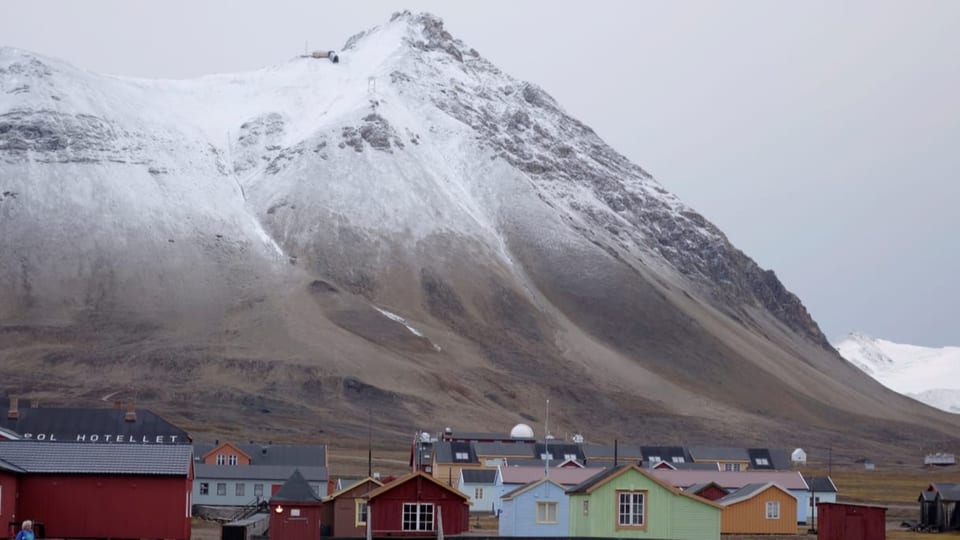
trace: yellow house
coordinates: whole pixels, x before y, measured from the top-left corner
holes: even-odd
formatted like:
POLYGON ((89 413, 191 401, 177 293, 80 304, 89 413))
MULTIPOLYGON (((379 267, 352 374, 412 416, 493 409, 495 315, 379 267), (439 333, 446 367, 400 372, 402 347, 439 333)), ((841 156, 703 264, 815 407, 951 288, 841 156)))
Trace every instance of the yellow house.
POLYGON ((788 534, 793 535, 797 533, 797 499, 787 490, 772 482, 762 484, 749 484, 716 501, 723 509, 721 516, 721 533, 726 534, 788 534))

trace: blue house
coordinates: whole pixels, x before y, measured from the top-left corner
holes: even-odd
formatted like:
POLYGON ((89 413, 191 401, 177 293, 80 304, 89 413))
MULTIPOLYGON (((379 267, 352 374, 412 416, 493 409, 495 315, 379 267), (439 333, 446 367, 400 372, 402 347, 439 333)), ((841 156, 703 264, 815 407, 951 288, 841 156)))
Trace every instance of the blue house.
POLYGON ((516 536, 533 537, 569 537, 569 500, 564 486, 547 477, 507 493, 501 499, 501 513, 499 519, 499 536, 504 537, 516 536))
POLYGON ((469 496, 471 501, 470 513, 494 513, 497 490, 497 469, 461 469, 459 478, 458 489, 469 496))

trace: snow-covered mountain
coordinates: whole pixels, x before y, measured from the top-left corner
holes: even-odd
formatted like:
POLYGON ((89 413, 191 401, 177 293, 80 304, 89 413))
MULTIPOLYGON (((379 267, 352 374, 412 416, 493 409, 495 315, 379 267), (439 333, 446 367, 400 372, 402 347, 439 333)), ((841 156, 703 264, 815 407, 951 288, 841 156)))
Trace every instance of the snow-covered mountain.
POLYGON ((871 337, 861 333, 851 333, 835 346, 842 356, 889 388, 940 409, 954 413, 960 413, 960 383, 954 375, 960 363, 960 347, 931 348, 897 343, 871 337))
POLYGON ((861 425, 863 438, 892 422, 911 430, 948 429, 941 416, 887 391, 839 358, 797 297, 728 241, 721 231, 608 145, 540 88, 509 76, 446 31, 437 17, 400 12, 383 25, 348 39, 337 62, 301 57, 258 71, 179 81, 147 80, 98 75, 22 50, 0 48, 0 390, 95 397, 122 389, 207 422, 235 423, 240 414, 283 414, 295 419, 283 426, 316 426, 320 418, 331 432, 366 431, 367 411, 377 406, 380 427, 404 434, 417 422, 480 426, 535 419, 545 396, 564 402, 571 433, 588 424, 607 434, 624 429, 672 437, 679 425, 695 426, 706 440, 771 433, 792 436, 805 426, 861 425))

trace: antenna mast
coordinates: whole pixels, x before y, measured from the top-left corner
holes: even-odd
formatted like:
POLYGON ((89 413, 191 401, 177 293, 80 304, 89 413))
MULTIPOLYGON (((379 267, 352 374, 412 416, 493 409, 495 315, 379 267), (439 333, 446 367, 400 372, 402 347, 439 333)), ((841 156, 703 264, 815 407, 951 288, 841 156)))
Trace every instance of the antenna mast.
POLYGON ((544 438, 545 444, 545 477, 549 478, 550 459, 549 442, 549 399, 547 399, 546 402, 545 432, 544 438))

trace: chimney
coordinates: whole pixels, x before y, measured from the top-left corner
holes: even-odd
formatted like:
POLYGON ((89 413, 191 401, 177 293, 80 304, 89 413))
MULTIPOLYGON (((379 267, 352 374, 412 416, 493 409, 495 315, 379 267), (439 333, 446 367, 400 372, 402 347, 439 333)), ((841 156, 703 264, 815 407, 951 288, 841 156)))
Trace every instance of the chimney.
POLYGON ((9 400, 9 407, 8 414, 7 418, 10 419, 15 420, 19 418, 18 402, 18 398, 12 396, 9 400))
POLYGON ((127 404, 127 409, 124 418, 125 422, 136 422, 137 418, 135 407, 135 400, 130 400, 127 404))

